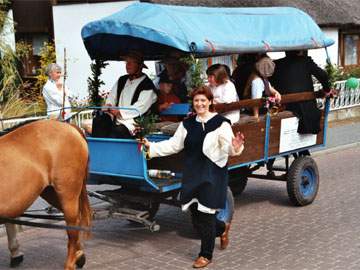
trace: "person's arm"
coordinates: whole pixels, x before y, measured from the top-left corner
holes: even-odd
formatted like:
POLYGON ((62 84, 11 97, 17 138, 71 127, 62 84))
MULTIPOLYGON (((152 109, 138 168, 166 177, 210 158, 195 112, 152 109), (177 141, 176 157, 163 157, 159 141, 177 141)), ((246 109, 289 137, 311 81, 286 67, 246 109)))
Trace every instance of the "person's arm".
POLYGON ((116 104, 115 100, 117 96, 117 90, 118 82, 116 82, 113 86, 105 102, 105 104, 110 104, 108 105, 112 106, 116 104))
POLYGON ((120 110, 120 112, 122 119, 132 119, 144 114, 149 110, 153 103, 155 103, 157 99, 157 97, 154 91, 152 90, 142 90, 140 94, 138 100, 132 105, 128 107, 136 110, 120 110))
POLYGON ((321 68, 309 57, 308 58, 308 67, 310 72, 321 84, 324 91, 325 92, 329 92, 331 88, 329 77, 326 71, 321 68))
MULTIPOLYGON (((262 97, 262 94, 265 88, 264 85, 263 81, 259 78, 255 78, 251 83, 251 98, 253 99, 257 99, 262 97)), ((259 107, 253 107, 253 116, 257 118, 259 117, 259 107)))
POLYGON ((225 122, 220 126, 219 135, 219 139, 222 151, 228 155, 231 156, 240 155, 242 152, 244 148, 244 138, 243 134, 239 132, 234 136, 230 123, 225 122))
POLYGON ((269 86, 270 96, 274 97, 277 102, 280 102, 281 100, 281 95, 276 89, 272 87, 270 83, 269 82, 269 86))
POLYGON ((234 137, 232 129, 228 122, 223 122, 221 126, 214 131, 208 133, 205 137, 202 150, 205 156, 206 155, 209 159, 220 167, 226 166, 229 156, 240 155, 244 148, 243 143, 243 135, 240 133, 234 137))
MULTIPOLYGON (((105 107, 110 107, 115 105, 116 104, 117 92, 118 84, 118 80, 113 86, 105 102, 105 107)), ((104 110, 109 112, 112 116, 117 117, 120 113, 120 111, 116 109, 114 109, 106 108, 102 110, 104 110)))
POLYGON ((164 141, 158 142, 149 142, 145 139, 144 145, 148 148, 148 154, 149 158, 157 157, 166 156, 178 153, 179 152, 184 148, 184 141, 187 134, 187 132, 183 125, 182 121, 174 134, 170 139, 164 141))

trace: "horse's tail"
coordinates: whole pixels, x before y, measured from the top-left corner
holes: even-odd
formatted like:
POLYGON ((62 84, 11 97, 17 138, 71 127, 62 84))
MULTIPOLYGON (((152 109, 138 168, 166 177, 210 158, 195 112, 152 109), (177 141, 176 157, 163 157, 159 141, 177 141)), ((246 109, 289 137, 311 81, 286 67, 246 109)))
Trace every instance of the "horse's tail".
MULTIPOLYGON (((81 193, 79 199, 80 220, 80 226, 90 228, 92 220, 92 213, 86 187, 87 180, 88 174, 88 163, 85 170, 85 176, 83 182, 81 193)), ((88 232, 84 232, 83 234, 85 238, 89 238, 91 234, 89 230, 88 232)))

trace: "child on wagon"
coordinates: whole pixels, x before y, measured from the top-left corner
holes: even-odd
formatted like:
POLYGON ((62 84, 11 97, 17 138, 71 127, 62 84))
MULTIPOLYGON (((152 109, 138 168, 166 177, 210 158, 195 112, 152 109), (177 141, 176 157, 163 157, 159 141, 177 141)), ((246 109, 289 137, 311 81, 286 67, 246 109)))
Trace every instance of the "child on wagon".
MULTIPOLYGON (((179 97, 174 94, 173 89, 173 82, 169 77, 166 72, 164 72, 160 74, 159 85, 159 93, 160 91, 158 98, 158 109, 160 113, 165 110, 169 108, 172 104, 178 103, 182 103, 179 97)), ((179 121, 179 118, 175 116, 161 116, 160 119, 162 121, 170 121, 175 122, 179 121)))

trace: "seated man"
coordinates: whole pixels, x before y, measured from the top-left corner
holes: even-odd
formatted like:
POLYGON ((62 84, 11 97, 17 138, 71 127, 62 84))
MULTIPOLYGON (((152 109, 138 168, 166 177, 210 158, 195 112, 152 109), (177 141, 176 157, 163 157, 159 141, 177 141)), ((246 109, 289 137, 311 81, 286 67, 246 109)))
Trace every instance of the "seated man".
POLYGON ((127 75, 121 76, 113 87, 106 101, 106 106, 125 107, 135 109, 135 110, 116 109, 112 108, 106 109, 96 116, 93 121, 92 134, 93 137, 127 138, 132 138, 135 134, 136 127, 134 119, 140 116, 148 113, 152 110, 156 111, 156 106, 157 96, 155 87, 149 77, 142 72, 142 68, 147 68, 143 61, 144 61, 142 54, 131 50, 124 58, 126 62, 126 67, 127 75))

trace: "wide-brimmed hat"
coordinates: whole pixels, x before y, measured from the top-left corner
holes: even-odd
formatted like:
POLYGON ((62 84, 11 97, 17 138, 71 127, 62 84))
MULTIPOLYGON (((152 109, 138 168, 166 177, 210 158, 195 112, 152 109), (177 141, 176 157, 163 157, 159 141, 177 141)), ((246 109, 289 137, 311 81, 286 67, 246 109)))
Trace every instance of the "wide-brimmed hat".
POLYGON ((147 69, 148 68, 144 63, 144 57, 142 53, 137 51, 130 51, 122 58, 126 61, 129 57, 130 58, 134 60, 138 63, 142 65, 142 67, 147 69))
POLYGON ((256 62, 255 67, 256 69, 262 77, 270 77, 273 75, 275 68, 275 63, 268 57, 263 57, 256 62))
POLYGON ((160 63, 165 64, 174 65, 178 67, 179 69, 183 69, 185 71, 189 68, 188 64, 185 63, 185 62, 178 58, 174 57, 168 57, 161 60, 160 63))
POLYGON ((174 81, 170 79, 166 71, 163 71, 159 76, 159 83, 174 83, 174 81))

